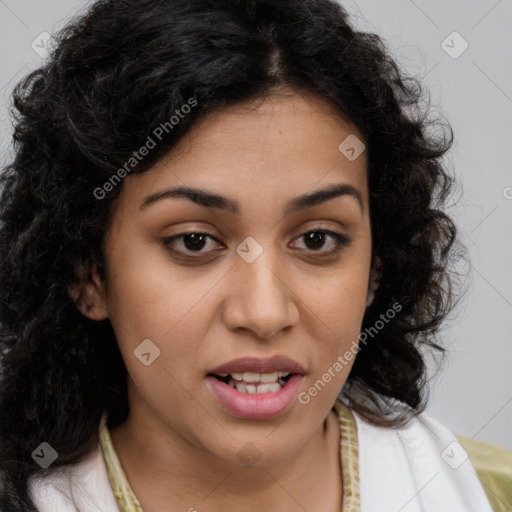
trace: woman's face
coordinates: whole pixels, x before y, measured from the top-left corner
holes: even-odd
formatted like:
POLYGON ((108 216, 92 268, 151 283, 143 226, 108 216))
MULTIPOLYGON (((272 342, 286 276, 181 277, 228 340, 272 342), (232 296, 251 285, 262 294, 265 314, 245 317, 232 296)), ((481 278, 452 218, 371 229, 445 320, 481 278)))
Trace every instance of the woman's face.
POLYGON ((109 317, 128 371, 130 414, 148 429, 194 449, 204 457, 212 457, 240 465, 252 457, 261 465, 269 465, 288 459, 321 427, 348 375, 355 358, 346 357, 347 350, 354 354, 366 305, 370 268, 371 245, 365 153, 353 159, 362 148, 353 146, 360 132, 322 100, 310 94, 272 98, 247 109, 247 105, 228 108, 203 119, 176 148, 147 172, 126 177, 106 240, 106 284, 95 319, 109 317), (202 191, 187 195, 170 192, 178 187, 202 191), (284 385, 275 371, 293 374, 284 385), (315 193, 339 187, 338 193, 325 193, 313 201, 315 193), (267 388, 251 382, 260 379, 274 382, 267 388), (286 358, 296 365, 288 366, 275 356, 286 358), (224 382, 211 374, 229 374, 224 382), (193 231, 204 236, 180 236, 193 231), (253 361, 229 363, 244 357, 253 361))

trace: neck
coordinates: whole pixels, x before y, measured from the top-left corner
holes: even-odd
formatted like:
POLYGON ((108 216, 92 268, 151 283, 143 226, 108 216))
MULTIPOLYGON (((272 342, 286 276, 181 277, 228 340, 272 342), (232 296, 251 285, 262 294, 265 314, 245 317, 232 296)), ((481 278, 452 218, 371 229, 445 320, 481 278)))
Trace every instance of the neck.
POLYGON ((176 432, 162 431, 148 422, 148 411, 137 407, 129 410, 139 413, 131 413, 125 423, 113 428, 110 433, 114 447, 131 487, 145 512, 154 512, 162 510, 199 512, 206 509, 210 512, 224 512, 228 503, 235 504, 237 512, 252 512, 264 503, 266 510, 278 510, 282 512, 290 512, 303 509, 313 512, 318 511, 341 511, 342 493, 340 452, 340 433, 336 413, 332 410, 305 444, 293 455, 281 463, 266 467, 234 465, 216 457, 185 439, 176 432))

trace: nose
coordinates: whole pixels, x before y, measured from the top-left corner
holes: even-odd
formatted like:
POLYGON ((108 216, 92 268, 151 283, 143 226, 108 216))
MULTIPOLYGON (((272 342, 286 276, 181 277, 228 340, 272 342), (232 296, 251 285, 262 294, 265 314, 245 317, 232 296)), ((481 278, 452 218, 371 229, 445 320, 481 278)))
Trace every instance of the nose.
POLYGON ((270 339, 276 336, 280 331, 296 324, 298 320, 299 314, 296 305, 296 295, 287 281, 289 274, 283 271, 269 251, 264 251, 254 262, 249 263, 241 259, 235 263, 234 267, 230 273, 230 279, 233 284, 225 301, 224 320, 227 326, 233 330, 250 330, 262 339, 270 339))

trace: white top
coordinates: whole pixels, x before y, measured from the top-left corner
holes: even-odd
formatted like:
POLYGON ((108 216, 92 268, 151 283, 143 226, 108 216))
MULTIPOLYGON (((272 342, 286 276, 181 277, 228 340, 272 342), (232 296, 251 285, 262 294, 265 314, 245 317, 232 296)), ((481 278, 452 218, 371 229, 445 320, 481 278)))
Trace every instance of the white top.
MULTIPOLYGON (((479 479, 465 451, 449 429, 424 413, 413 418, 404 428, 395 429, 372 426, 351 410, 356 422, 357 430, 361 512, 493 512, 479 479)), ((77 465, 58 469, 56 473, 46 478, 37 475, 30 480, 30 491, 39 512, 120 512, 108 478, 107 467, 99 443, 97 449, 84 461, 77 465)))
POLYGON ((356 420, 358 432, 361 512, 493 512, 479 479, 465 451, 451 431, 437 421, 425 414, 417 415, 409 424, 407 428, 396 430, 373 426, 363 421, 352 411, 356 420))

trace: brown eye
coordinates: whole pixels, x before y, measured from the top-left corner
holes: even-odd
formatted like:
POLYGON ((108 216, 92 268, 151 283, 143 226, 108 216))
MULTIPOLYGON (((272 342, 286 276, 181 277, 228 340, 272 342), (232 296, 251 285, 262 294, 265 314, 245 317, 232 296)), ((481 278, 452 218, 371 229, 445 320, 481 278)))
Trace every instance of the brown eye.
POLYGON ((298 239, 303 239, 307 248, 313 252, 317 252, 321 255, 329 256, 338 252, 350 243, 350 239, 341 233, 323 229, 318 229, 316 230, 312 230, 302 234, 298 239), (335 240, 330 250, 321 250, 329 239, 335 240))
POLYGON ((189 250, 193 251, 200 250, 205 247, 206 238, 205 234, 195 233, 191 233, 183 237, 183 243, 185 247, 189 250))
POLYGON ((188 232, 186 233, 182 233, 163 239, 163 245, 174 253, 180 253, 185 255, 188 253, 193 253, 206 254, 213 251, 202 251, 207 245, 208 240, 214 240, 218 242, 214 236, 208 233, 198 232, 188 232), (181 241, 181 246, 176 250, 176 241, 181 241))
POLYGON ((315 250, 321 249, 325 242, 326 238, 324 232, 318 231, 314 231, 304 235, 304 239, 308 248, 315 250))

